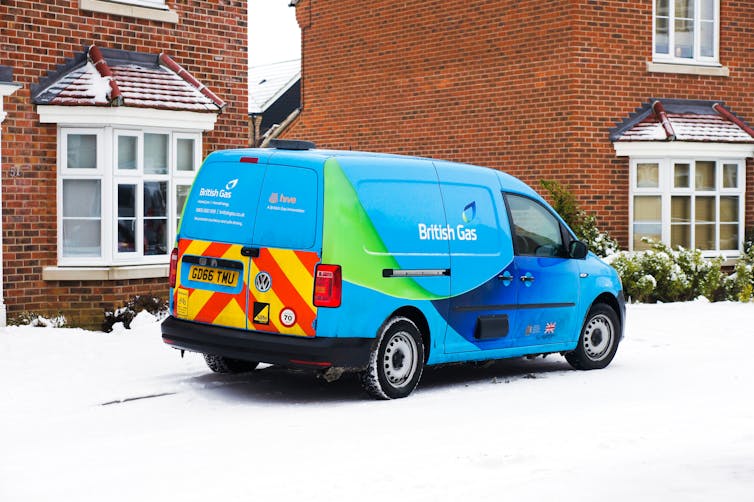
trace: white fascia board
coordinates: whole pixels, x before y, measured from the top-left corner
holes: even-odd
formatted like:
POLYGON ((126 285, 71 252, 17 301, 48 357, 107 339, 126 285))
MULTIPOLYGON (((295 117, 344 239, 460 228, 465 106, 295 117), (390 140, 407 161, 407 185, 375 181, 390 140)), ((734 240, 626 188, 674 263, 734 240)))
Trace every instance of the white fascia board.
POLYGON ((754 144, 746 143, 715 143, 674 141, 670 142, 656 142, 652 141, 638 142, 615 141, 613 145, 617 156, 640 157, 720 157, 743 158, 754 157, 754 144))
POLYGON ((268 108, 272 105, 299 80, 301 79, 301 72, 299 71, 274 94, 261 106, 262 112, 266 112, 268 108))
POLYGON ((205 113, 144 108, 121 107, 37 105, 37 111, 41 123, 53 123, 63 125, 107 126, 166 127, 173 129, 198 130, 209 131, 213 130, 217 117, 217 113, 211 112, 205 113))
POLYGON ((20 84, 10 83, 0 83, 0 97, 9 96, 18 90, 21 86, 20 84))

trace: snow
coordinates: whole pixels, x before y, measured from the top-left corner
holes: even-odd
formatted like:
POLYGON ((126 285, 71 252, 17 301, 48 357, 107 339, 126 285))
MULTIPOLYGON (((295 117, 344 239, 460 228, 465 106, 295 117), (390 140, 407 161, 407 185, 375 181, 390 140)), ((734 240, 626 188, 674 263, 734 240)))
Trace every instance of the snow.
POLYGON ((307 500, 408 500, 540 501, 554 496, 561 501, 754 501, 754 402, 751 398, 754 304, 700 302, 629 306, 627 332, 614 362, 605 370, 586 372, 571 370, 561 356, 498 362, 485 366, 460 365, 427 370, 415 394, 401 401, 368 400, 352 375, 330 385, 307 374, 267 367, 248 375, 212 375, 198 354, 181 355, 161 343, 158 324, 145 313, 134 319, 133 328, 108 334, 50 327, 12 327, 0 329, 0 499, 5 502, 57 500, 96 501, 171 500, 190 501, 307 500))

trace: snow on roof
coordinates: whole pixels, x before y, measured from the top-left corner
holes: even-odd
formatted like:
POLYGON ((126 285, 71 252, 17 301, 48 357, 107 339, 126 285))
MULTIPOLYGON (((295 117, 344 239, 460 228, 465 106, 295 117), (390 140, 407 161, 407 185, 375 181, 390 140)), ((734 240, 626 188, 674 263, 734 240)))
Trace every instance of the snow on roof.
POLYGON ((680 100, 665 99, 661 100, 652 100, 644 105, 611 131, 611 141, 675 141, 737 143, 754 143, 754 131, 740 118, 721 103, 710 101, 680 100))
POLYGON ((287 61, 256 66, 249 69, 249 90, 250 98, 249 109, 250 113, 262 113, 283 94, 301 78, 301 59, 287 61))
POLYGON ((74 106, 121 106, 203 112, 219 112, 225 106, 224 102, 165 54, 157 56, 104 49, 91 46, 84 57, 79 56, 71 61, 58 72, 39 83, 33 91, 35 104, 74 106))

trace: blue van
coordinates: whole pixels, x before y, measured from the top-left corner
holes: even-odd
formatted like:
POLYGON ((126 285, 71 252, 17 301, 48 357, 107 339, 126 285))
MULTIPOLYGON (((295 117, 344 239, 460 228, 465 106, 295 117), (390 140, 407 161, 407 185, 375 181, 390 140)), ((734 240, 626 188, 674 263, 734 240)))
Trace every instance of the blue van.
POLYGON ((615 271, 591 253, 547 203, 527 185, 510 175, 491 169, 424 158, 359 152, 318 150, 309 142, 280 140, 272 148, 223 151, 209 154, 196 178, 185 205, 170 268, 170 315, 162 324, 163 341, 177 349, 201 352, 214 372, 252 371, 260 362, 322 371, 327 379, 335 379, 345 371, 359 372, 365 390, 377 399, 404 398, 417 386, 425 365, 561 353, 573 367, 584 370, 602 368, 612 361, 623 333, 625 306, 620 280, 615 271))

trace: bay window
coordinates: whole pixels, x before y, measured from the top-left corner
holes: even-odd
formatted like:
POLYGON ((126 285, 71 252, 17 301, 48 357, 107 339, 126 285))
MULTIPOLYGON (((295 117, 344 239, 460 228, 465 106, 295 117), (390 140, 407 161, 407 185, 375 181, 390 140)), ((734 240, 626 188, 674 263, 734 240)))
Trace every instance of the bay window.
POLYGON ((105 127, 97 129, 60 128, 61 162, 59 180, 59 265, 123 265, 167 263, 187 194, 199 165, 201 150, 201 133, 157 129, 123 129, 105 127))
POLYGON ((718 64, 719 52, 718 42, 719 38, 719 0, 654 0, 653 30, 654 36, 653 52, 655 61, 688 64, 718 64))
POLYGON ((743 241, 744 187, 744 169, 745 163, 743 159, 633 159, 631 163, 631 249, 636 250, 647 249, 650 245, 642 240, 646 238, 665 243, 674 248, 678 246, 700 249, 708 256, 738 256, 743 241))

